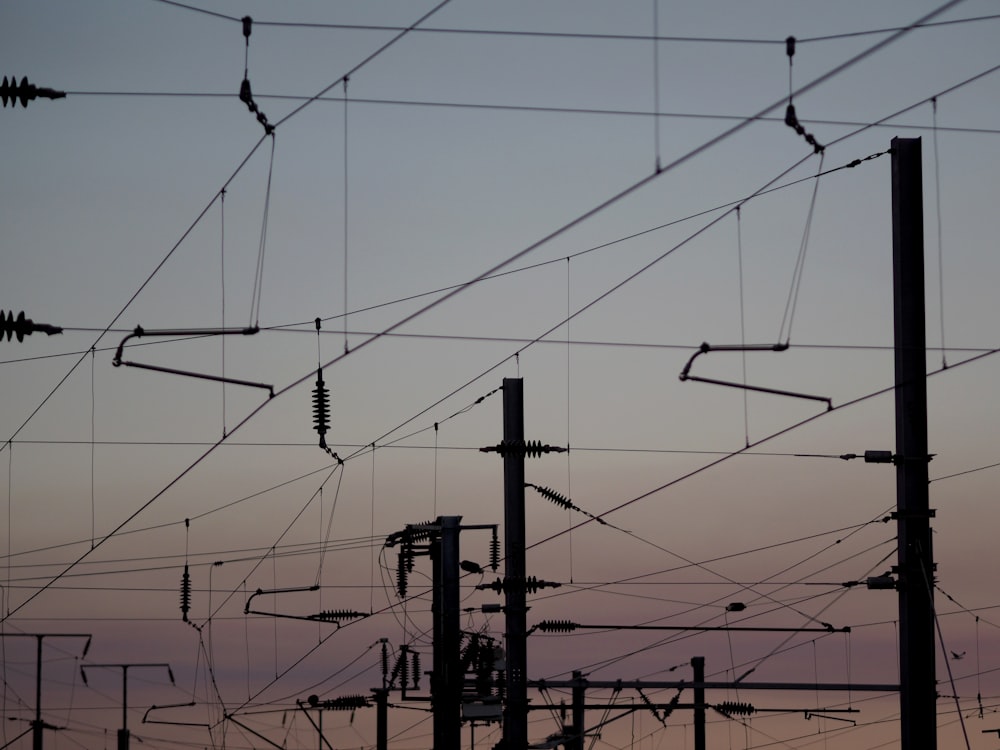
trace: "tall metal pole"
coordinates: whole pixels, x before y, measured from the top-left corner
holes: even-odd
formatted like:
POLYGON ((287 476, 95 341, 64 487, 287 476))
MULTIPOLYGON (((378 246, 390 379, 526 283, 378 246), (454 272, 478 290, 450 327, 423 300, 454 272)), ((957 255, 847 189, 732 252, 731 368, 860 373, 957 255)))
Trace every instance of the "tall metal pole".
POLYGON ((892 139, 892 192, 895 364, 896 451, 899 622, 901 750, 936 750, 936 696, 933 591, 934 571, 930 523, 933 512, 929 508, 925 316, 924 292, 921 139, 892 139))
POLYGON ((171 684, 175 683, 173 673, 168 663, 116 663, 112 664, 87 664, 79 666, 84 683, 87 683, 86 670, 100 668, 118 668, 122 670, 122 725, 117 734, 117 750, 128 750, 130 743, 130 733, 127 726, 128 706, 127 698, 128 692, 127 674, 130 667, 143 668, 166 668, 171 684))
POLYGON ((35 718, 31 723, 30 730, 32 734, 32 750, 42 750, 43 740, 43 732, 45 728, 55 729, 57 728, 46 724, 41 717, 41 686, 42 664, 42 640, 47 637, 78 638, 87 638, 81 658, 85 658, 90 647, 92 635, 88 634, 68 633, 19 633, 4 632, 0 634, 0 638, 29 637, 36 638, 36 707, 35 718))
POLYGON ((36 718, 32 725, 33 734, 32 739, 33 750, 42 750, 42 739, 43 725, 41 717, 41 680, 42 658, 42 639, 46 636, 42 635, 36 635, 37 641, 36 684, 36 718))
POLYGON ((432 700, 435 750, 461 750, 461 701, 463 682, 459 657, 460 629, 459 551, 460 516, 447 516, 436 519, 440 529, 439 538, 432 543, 432 556, 433 568, 434 668, 432 674, 432 700))
POLYGON ((691 660, 693 672, 693 680, 697 687, 694 688, 694 750, 706 750, 706 725, 705 690, 703 686, 705 675, 705 658, 701 656, 694 656, 691 660))
POLYGON ((586 687, 586 682, 581 671, 574 670, 572 674, 573 683, 572 692, 572 717, 573 735, 571 740, 566 745, 566 750, 583 750, 584 746, 586 687))
POLYGON ((118 750, 128 750, 130 733, 127 727, 127 683, 128 665, 122 665, 122 726, 118 731, 118 750))
POLYGON ((505 609, 507 684, 507 703, 504 720, 504 736, 505 750, 526 750, 528 742, 527 730, 526 641, 526 549, 524 471, 524 427, 523 382, 521 378, 504 378, 503 383, 503 441, 508 448, 504 453, 504 495, 505 609))
POLYGON ((377 710, 376 721, 377 739, 376 750, 388 750, 388 721, 387 717, 388 699, 389 690, 385 687, 371 691, 375 694, 376 706, 377 710))

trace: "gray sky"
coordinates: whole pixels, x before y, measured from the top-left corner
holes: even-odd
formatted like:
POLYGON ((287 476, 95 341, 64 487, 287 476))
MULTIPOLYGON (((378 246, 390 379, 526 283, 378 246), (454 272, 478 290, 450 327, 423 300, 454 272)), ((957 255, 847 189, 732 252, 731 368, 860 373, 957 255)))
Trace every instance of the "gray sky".
MULTIPOLYGON (((564 585, 532 597, 528 623, 567 618, 586 624, 850 626, 851 636, 597 631, 529 638, 529 677, 559 679, 579 668, 598 680, 690 678, 690 656, 705 655, 708 674, 728 680, 753 667, 758 681, 891 682, 898 680, 896 595, 842 584, 882 573, 895 563, 894 470, 835 456, 894 447, 893 382, 890 139, 922 138, 930 430, 942 697, 956 695, 971 748, 994 748, 999 703, 994 482, 998 464, 996 226, 999 116, 997 4, 967 0, 943 11, 925 28, 898 31, 944 6, 931 2, 505 2, 450 0, 406 34, 434 3, 6 1, 0 5, 0 73, 68 93, 0 111, 5 147, 0 193, 0 306, 66 330, 1 343, 0 488, 8 533, 2 536, 3 744, 28 748, 35 707, 35 640, 19 633, 93 633, 86 663, 170 662, 177 686, 155 671, 129 673, 129 727, 148 747, 253 747, 253 736, 223 714, 288 747, 317 741, 295 700, 367 692, 381 684, 379 639, 419 651, 431 668, 429 561, 418 560, 407 601, 394 592, 396 550, 382 548, 387 534, 444 514, 471 524, 503 524, 501 460, 478 449, 501 440, 502 378, 524 378, 527 437, 573 450, 529 461, 526 477, 614 525, 600 525, 527 492, 529 574, 564 585), (700 342, 791 345, 786 352, 715 353, 696 359, 692 374, 830 398, 823 403, 678 380, 700 342), (135 329, 261 329, 255 335, 130 338, 124 361, 269 385, 274 391, 112 364, 117 346, 135 329), (319 585, 319 590, 254 599, 283 615, 346 608, 373 614, 343 627, 243 614, 252 592, 319 585), (332 398, 328 443, 343 467, 318 447, 311 405, 318 363, 332 398), (790 91, 801 126, 825 148, 822 156, 783 122, 790 91), (147 707, 192 702, 161 717, 209 727, 141 723, 147 707), (179 585, 187 562, 192 582, 191 623, 181 621, 179 585), (272 138, 237 95, 245 74, 272 138), (791 70, 784 38, 798 37, 791 70), (254 18, 248 44, 238 18, 254 18)), ((737 747, 893 748, 899 744, 896 695, 732 694, 710 700, 752 700, 760 707, 861 709, 847 722, 765 712, 744 723, 712 717, 712 742, 737 747)), ((121 724, 120 673, 96 669, 79 681, 82 640, 44 639, 43 706, 52 746, 102 748, 121 724)), ((692 747, 691 715, 677 712, 665 728, 648 712, 609 725, 598 746, 692 747)), ((429 746, 427 704, 402 702, 390 713, 394 748, 429 746)), ((328 739, 342 749, 374 746, 374 711, 326 716, 328 739)), ((503 619, 478 611, 498 596, 474 588, 491 574, 463 578, 463 628, 502 637, 503 619)), ((940 747, 965 745, 955 699, 938 701, 940 747)), ((462 557, 487 563, 488 532, 463 533, 462 557)), ((539 742, 559 728, 548 712, 534 712, 529 736, 539 742)), ((497 726, 477 728, 475 743, 492 747, 500 737, 497 726)))

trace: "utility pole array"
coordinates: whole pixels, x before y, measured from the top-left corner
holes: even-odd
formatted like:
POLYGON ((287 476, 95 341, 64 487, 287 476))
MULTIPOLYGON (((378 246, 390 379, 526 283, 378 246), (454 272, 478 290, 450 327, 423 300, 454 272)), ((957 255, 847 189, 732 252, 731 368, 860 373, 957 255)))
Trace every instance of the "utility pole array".
MULTIPOLYGON (((896 449, 891 458, 897 469, 898 564, 894 568, 899 600, 899 684, 749 682, 706 681, 704 656, 691 657, 692 681, 596 681, 575 670, 571 680, 530 681, 527 675, 527 593, 557 585, 526 575, 525 457, 567 450, 524 439, 523 381, 519 378, 503 379, 503 441, 481 450, 500 453, 504 463, 504 579, 477 587, 504 593, 505 655, 482 633, 463 633, 460 626, 460 571, 483 573, 479 564, 460 560, 460 532, 473 529, 492 529, 491 566, 498 568, 496 525, 463 526, 461 516, 440 516, 433 522, 410 525, 386 539, 386 546, 400 545, 397 589, 403 599, 416 555, 432 558, 433 667, 430 676, 430 695, 419 694, 419 654, 404 644, 390 677, 386 642, 383 638, 383 679, 381 687, 372 690, 377 708, 377 750, 388 748, 387 712, 389 691, 399 689, 402 700, 430 701, 434 719, 433 750, 460 750, 462 722, 498 721, 502 706, 503 736, 498 750, 528 750, 528 711, 549 707, 529 705, 527 689, 567 688, 572 693, 571 720, 539 747, 563 746, 567 750, 582 750, 584 736, 601 728, 585 726, 586 709, 651 710, 663 724, 673 710, 693 710, 694 750, 706 750, 706 713, 709 707, 730 718, 761 710, 804 711, 808 714, 857 713, 856 708, 762 709, 747 703, 708 703, 705 691, 719 689, 802 691, 898 692, 900 696, 901 750, 935 750, 937 745, 933 590, 935 567, 932 551, 928 483, 928 449, 922 208, 921 139, 892 139, 892 190, 896 449), (643 701, 629 705, 586 702, 587 690, 637 690, 643 701), (674 689, 679 692, 667 703, 655 703, 644 697, 643 689, 674 689), (680 703, 681 690, 693 690, 692 703, 680 703)), ((33 637, 37 639, 36 714, 31 726, 34 750, 42 750, 42 731, 49 726, 41 718, 41 641, 47 637, 88 638, 84 658, 90 643, 89 635, 2 633, 0 637, 33 637)), ((122 726, 118 734, 118 750, 128 750, 127 705, 127 672, 130 667, 170 667, 165 664, 93 664, 80 666, 86 683, 86 668, 122 668, 122 726)), ((34 331, 57 334, 61 329, 0 312, 0 337, 16 335, 19 341, 34 331)), ((314 709, 353 709, 372 705, 366 696, 322 701, 311 695, 307 703, 314 709)), ((537 625, 543 631, 614 627, 556 621, 537 625)), ((295 617, 299 619, 330 620, 365 615, 354 611, 295 617)), ((768 628, 657 626, 674 630, 775 630, 768 628)), ((15 88, 4 79, 4 98, 46 91, 15 88)), ((869 588, 888 588, 881 579, 869 579, 869 588)), ((257 591, 254 596, 293 590, 257 591)), ((326 743, 319 721, 320 748, 326 743)))

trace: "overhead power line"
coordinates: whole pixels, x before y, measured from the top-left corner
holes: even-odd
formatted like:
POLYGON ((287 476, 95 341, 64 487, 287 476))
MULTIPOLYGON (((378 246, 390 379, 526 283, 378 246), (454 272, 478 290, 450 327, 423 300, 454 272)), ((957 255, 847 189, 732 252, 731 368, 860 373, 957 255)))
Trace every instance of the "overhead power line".
MULTIPOLYGON (((487 277, 500 271, 649 185, 659 176, 684 164, 726 140, 752 123, 755 118, 765 116, 785 104, 786 98, 782 97, 754 115, 713 137, 650 174, 640 179, 487 270, 466 284, 439 297, 390 325, 381 333, 357 344, 350 353, 355 353, 375 342, 384 334, 390 333, 409 323, 487 277)), ((196 468, 232 435, 256 417, 267 405, 310 379, 313 373, 311 368, 307 373, 276 392, 275 397, 251 410, 229 433, 200 455, 157 492, 143 503, 96 543, 12 610, 5 613, 2 622, 16 614, 109 539, 114 536, 196 468)), ((958 4, 962 0, 950 0, 906 27, 838 64, 790 93, 801 95, 817 87, 891 44, 902 36, 958 4)), ((343 76, 277 122, 276 126, 286 121, 343 80, 343 76)), ((351 69, 347 75, 364 65, 401 37, 397 36, 351 69)), ((445 0, 419 19, 413 26, 420 24, 450 0, 445 0)), ((346 357, 345 352, 323 366, 329 366, 346 357)), ((152 274, 130 300, 126 308, 151 279, 152 274)), ((209 209, 206 205, 199 218, 209 209)), ((10 438, 16 437, 24 425, 10 438)), ((124 312, 124 308, 111 324, 124 312)))
MULTIPOLYGON (((393 32, 414 31, 426 33, 458 35, 523 37, 532 38, 597 40, 648 42, 667 42, 754 45, 785 45, 785 39, 753 37, 720 37, 689 35, 622 34, 587 32, 561 32, 445 27, 411 27, 390 25, 254 20, 256 26, 377 32, 393 32)), ((897 32, 913 28, 930 28, 988 21, 1000 19, 1000 14, 987 15, 921 23, 908 27, 887 27, 797 38, 798 43, 810 43, 897 32)), ((162 3, 235 23, 242 23, 242 18, 212 11, 172 0, 155 0, 162 3)))
MULTIPOLYGON (((504 104, 489 103, 352 97, 349 103, 354 104, 491 110, 590 115, 731 121, 740 121, 751 119, 755 121, 785 123, 785 117, 763 116, 756 117, 738 114, 656 111, 645 110, 504 104)), ((155 91, 96 90, 70 90, 65 93, 72 96, 195 98, 239 98, 238 94, 226 92, 155 91)), ((890 123, 882 122, 872 123, 860 121, 808 118, 799 118, 802 124, 848 127, 864 126, 912 130, 933 130, 933 125, 890 123)), ((294 101, 318 101, 342 104, 345 100, 342 96, 311 96, 287 94, 258 94, 254 98, 294 101)), ((988 128, 938 125, 936 129, 941 132, 949 132, 975 134, 1000 134, 1000 128, 988 128)))

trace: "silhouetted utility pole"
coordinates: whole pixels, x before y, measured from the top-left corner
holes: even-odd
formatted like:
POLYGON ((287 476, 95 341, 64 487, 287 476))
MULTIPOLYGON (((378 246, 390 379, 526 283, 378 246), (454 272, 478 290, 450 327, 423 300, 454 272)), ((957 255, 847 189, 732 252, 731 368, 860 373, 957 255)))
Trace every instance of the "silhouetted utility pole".
POLYGON ((47 637, 52 638, 60 637, 65 638, 87 638, 81 658, 85 658, 90 646, 92 635, 88 634, 53 633, 34 634, 26 633, 0 633, 0 638, 13 637, 33 637, 37 639, 36 660, 36 718, 31 722, 32 734, 32 750, 42 750, 43 744, 43 730, 47 728, 54 729, 51 725, 47 725, 41 718, 41 686, 42 664, 42 640, 47 637))
POLYGON ((583 750, 584 746, 585 716, 585 694, 586 690, 582 672, 575 669, 572 674, 573 681, 572 694, 572 732, 570 740, 566 743, 565 750, 583 750))
POLYGON ((464 677, 458 657, 461 639, 460 622, 459 555, 460 516, 442 516, 437 519, 439 533, 432 538, 430 551, 433 565, 433 655, 434 661, 431 686, 435 750, 460 750, 462 717, 461 708, 464 677))
POLYGON ((925 318, 924 292, 921 139, 892 139, 892 195, 895 362, 896 447, 898 567, 901 741, 901 750, 934 750, 937 745, 933 590, 934 572, 930 520, 934 513, 929 507, 925 318))
MULTIPOLYGON (((706 750, 706 726, 705 693, 704 687, 694 687, 694 750, 706 750)), ((698 684, 704 682, 705 674, 705 658, 701 656, 694 656, 691 660, 694 682, 698 684)))
POLYGON ((174 685, 174 676, 168 663, 119 663, 117 664, 88 664, 80 666, 81 676, 85 684, 87 684, 86 669, 105 668, 120 668, 122 672, 122 725, 117 734, 117 744, 118 750, 129 750, 130 733, 127 727, 127 711, 128 707, 127 694, 127 676, 129 668, 166 668, 171 682, 174 685))
POLYGON ((525 488, 524 458, 551 452, 565 452, 566 448, 544 445, 537 441, 524 441, 523 381, 519 378, 504 378, 503 383, 503 439, 501 444, 480 450, 500 452, 504 462, 504 532, 505 576, 502 584, 489 587, 503 590, 505 597, 506 674, 507 701, 504 712, 503 741, 505 750, 524 750, 528 747, 527 716, 526 594, 540 588, 560 585, 526 577, 525 488))
POLYGON ((376 722, 377 738, 376 750, 388 750, 388 698, 389 690, 384 687, 372 690, 375 697, 377 712, 376 722))
POLYGON ((506 750, 525 750, 528 744, 527 729, 527 712, 526 595, 524 584, 526 576, 526 540, 524 470, 524 416, 522 379, 504 378, 503 383, 503 442, 508 447, 520 446, 522 450, 508 450, 503 453, 504 477, 504 541, 505 563, 505 605, 507 704, 504 714, 503 737, 506 750))

